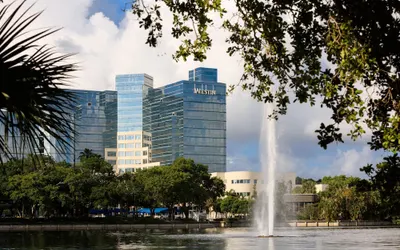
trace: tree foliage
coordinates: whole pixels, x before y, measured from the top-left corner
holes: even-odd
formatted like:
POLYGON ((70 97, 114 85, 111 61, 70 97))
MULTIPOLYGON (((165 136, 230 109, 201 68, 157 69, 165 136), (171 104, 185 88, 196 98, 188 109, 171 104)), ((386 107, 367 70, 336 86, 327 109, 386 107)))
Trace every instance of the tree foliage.
POLYGON ((155 167, 134 173, 126 173, 122 175, 115 175, 113 167, 100 156, 87 149, 81 154, 80 162, 73 167, 65 162, 55 162, 50 157, 44 156, 37 157, 31 156, 22 160, 12 160, 0 166, 0 199, 5 200, 11 200, 13 204, 12 210, 23 217, 36 217, 40 215, 51 217, 65 216, 86 217, 91 209, 111 209, 119 206, 127 211, 132 207, 144 207, 149 208, 153 211, 158 206, 168 207, 172 218, 174 207, 182 206, 187 214, 190 206, 206 207, 208 200, 215 204, 225 191, 225 186, 221 179, 211 177, 206 166, 195 163, 191 160, 182 158, 177 160, 170 166, 155 167), (35 164, 37 159, 41 160, 41 164, 35 164))
MULTIPOLYGON (((212 38, 209 32, 215 21, 215 16, 219 16, 223 23, 221 28, 228 32, 227 42, 228 46, 227 53, 232 56, 237 55, 243 59, 244 73, 240 82, 242 88, 251 92, 252 97, 263 102, 276 102, 276 108, 271 115, 276 118, 287 113, 288 104, 295 102, 317 104, 331 110, 331 122, 327 124, 323 123, 317 131, 319 143, 325 149, 331 142, 343 142, 343 137, 339 125, 345 123, 350 124, 352 129, 348 135, 354 140, 364 134, 367 126, 372 132, 370 143, 371 148, 398 151, 400 147, 400 110, 399 106, 400 88, 398 88, 400 64, 400 40, 398 36, 400 29, 400 5, 397 1, 385 0, 368 1, 362 0, 335 0, 331 1, 309 0, 302 1, 292 0, 237 0, 233 1, 209 0, 190 1, 171 0, 135 1, 132 6, 133 13, 139 17, 139 26, 149 31, 146 43, 155 47, 162 36, 163 20, 161 14, 161 6, 165 6, 173 15, 171 35, 182 42, 173 57, 177 60, 185 60, 191 56, 196 60, 202 61, 206 59, 207 52, 212 46, 212 38), (234 11, 227 13, 225 3, 234 5, 234 11)), ((231 86, 231 91, 237 86, 231 86)))
POLYGON ((45 149, 41 141, 46 140, 58 150, 63 151, 67 147, 71 146, 69 141, 64 138, 70 138, 74 131, 69 113, 75 99, 73 94, 61 88, 67 85, 72 73, 76 70, 76 66, 68 62, 70 55, 57 55, 53 49, 46 46, 40 45, 40 41, 57 31, 53 29, 45 29, 29 32, 28 28, 42 13, 28 14, 31 7, 25 8, 26 1, 22 1, 19 5, 15 3, 3 5, 0 9, 0 127, 4 130, 0 132, 0 160, 9 159, 27 151, 31 153, 40 153, 45 149), (59 143, 53 144, 49 136, 55 138, 59 143))
POLYGON ((375 168, 371 165, 368 165, 361 169, 366 172, 368 176, 370 176, 372 184, 372 188, 378 191, 380 195, 383 210, 382 213, 388 218, 400 218, 400 159, 397 153, 386 157, 385 156, 382 162, 377 164, 375 168))
POLYGON ((297 194, 315 194, 316 192, 316 187, 315 189, 316 182, 313 180, 302 180, 302 182, 301 186, 297 187, 295 187, 292 191, 292 193, 297 194))
POLYGON ((228 216, 228 217, 239 216, 245 217, 249 214, 251 213, 253 202, 253 200, 240 196, 237 194, 232 190, 230 190, 230 191, 226 193, 225 197, 218 200, 219 206, 222 212, 228 216))
POLYGON ((320 193, 319 194, 318 212, 314 212, 314 216, 318 216, 328 221, 339 220, 352 220, 354 221, 372 219, 382 219, 380 214, 381 204, 378 192, 376 190, 369 188, 371 183, 356 177, 347 177, 342 175, 333 177, 328 176, 323 178, 322 181, 324 184, 328 184, 327 190, 320 193))
POLYGON ((207 203, 214 203, 217 199, 219 197, 223 195, 225 191, 225 186, 222 180, 210 176, 207 166, 200 164, 196 164, 193 160, 181 158, 177 158, 171 166, 165 167, 164 166, 151 168, 137 173, 137 178, 143 187, 141 196, 154 208, 157 202, 163 204, 169 208, 171 213, 175 204, 181 204, 186 216, 188 216, 188 206, 196 205, 202 208, 206 208, 207 203))

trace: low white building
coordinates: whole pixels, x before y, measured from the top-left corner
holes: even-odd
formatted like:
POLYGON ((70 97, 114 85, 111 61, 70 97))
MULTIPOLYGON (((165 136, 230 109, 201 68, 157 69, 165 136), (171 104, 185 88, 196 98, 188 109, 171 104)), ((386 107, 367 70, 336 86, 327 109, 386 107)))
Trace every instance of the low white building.
MULTIPOLYGON (((257 192, 260 192, 261 186, 267 181, 263 176, 262 172, 240 171, 233 171, 231 172, 217 172, 211 173, 211 177, 217 177, 223 180, 226 186, 226 191, 234 190, 236 193, 241 195, 245 197, 252 195, 255 187, 257 192)), ((294 186, 296 177, 296 174, 292 172, 286 173, 277 173, 277 181, 283 181, 290 191, 294 186)))
POLYGON ((328 186, 328 184, 317 184, 315 185, 316 193, 319 193, 327 190, 328 186))

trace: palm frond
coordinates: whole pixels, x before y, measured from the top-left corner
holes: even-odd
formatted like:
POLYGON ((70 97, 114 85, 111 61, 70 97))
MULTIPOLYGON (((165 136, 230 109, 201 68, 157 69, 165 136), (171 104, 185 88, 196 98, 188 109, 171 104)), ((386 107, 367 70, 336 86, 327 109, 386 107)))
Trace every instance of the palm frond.
POLYGON ((57 31, 52 28, 34 32, 27 32, 27 28, 40 16, 41 12, 30 15, 28 13, 32 6, 23 11, 26 1, 24 0, 14 10, 10 11, 10 6, 15 3, 8 4, 0 9, 0 125, 4 127, 0 134, 0 160, 13 158, 18 155, 22 156, 28 153, 37 153, 37 148, 43 147, 41 140, 45 140, 60 153, 65 152, 73 146, 71 139, 75 138, 74 126, 72 116, 76 105, 74 93, 62 88, 69 85, 69 81, 72 77, 71 73, 77 70, 76 65, 66 61, 73 55, 57 55, 53 49, 46 46, 41 46, 35 43, 57 31), (56 143, 49 139, 55 138, 56 143))

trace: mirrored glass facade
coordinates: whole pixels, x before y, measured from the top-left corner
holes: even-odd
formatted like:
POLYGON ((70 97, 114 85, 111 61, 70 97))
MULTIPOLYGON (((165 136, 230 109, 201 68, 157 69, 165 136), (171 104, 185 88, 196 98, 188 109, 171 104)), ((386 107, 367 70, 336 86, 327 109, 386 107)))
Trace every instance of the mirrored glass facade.
POLYGON ((153 88, 153 78, 145 74, 129 74, 116 76, 116 91, 68 90, 75 93, 77 97, 77 105, 73 105, 71 112, 71 122, 75 124, 76 135, 75 140, 73 134, 68 140, 72 141, 73 147, 70 151, 61 153, 55 151, 53 147, 47 143, 44 147, 49 154, 57 161, 65 160, 72 163, 78 161, 80 153, 87 148, 100 155, 118 168, 128 169, 141 168, 159 164, 164 165, 169 165, 178 157, 190 158, 197 162, 208 166, 210 172, 226 172, 226 84, 218 82, 218 69, 198 68, 189 72, 189 80, 180 81, 158 88, 153 88))
POLYGON ((118 125, 116 157, 116 167, 118 172, 121 173, 128 171, 134 172, 137 170, 151 166, 160 165, 158 164, 153 164, 151 158, 151 133, 143 127, 146 119, 148 110, 146 100, 147 96, 153 85, 153 79, 151 76, 144 74, 128 74, 126 75, 118 75, 116 78, 116 89, 118 93, 118 125))
MULTIPOLYGON (((65 161, 71 163, 78 162, 80 153, 87 148, 100 155, 104 158, 105 148, 116 148, 117 140, 117 95, 116 91, 100 91, 78 90, 66 90, 73 92, 76 97, 75 103, 71 104, 71 108, 66 112, 70 113, 70 120, 75 129, 75 135, 71 134, 68 138, 64 138, 72 147, 62 147, 60 142, 49 136, 49 142, 43 138, 38 138, 40 148, 34 148, 35 153, 47 154, 52 157, 57 161, 65 161)), ((24 157, 33 151, 27 148, 24 150, 18 150, 22 155, 15 157, 24 157)), ((10 145, 11 148, 16 145, 10 145)))
POLYGON ((152 88, 153 79, 151 76, 144 74, 128 74, 124 75, 118 75, 116 78, 116 90, 118 93, 118 132, 122 132, 143 131, 143 100, 147 94, 149 89, 152 88))
POLYGON ((95 153, 104 157, 105 148, 116 148, 117 144, 117 95, 116 91, 98 91, 76 90, 72 90, 77 96, 78 105, 75 111, 74 118, 76 122, 76 139, 74 145, 75 157, 74 161, 78 161, 79 155, 86 148, 91 149, 95 153))
MULTIPOLYGON (((1 121, 0 126, 0 139, 7 142, 8 152, 8 157, 6 155, 3 150, 0 150, 0 158, 2 162, 7 161, 9 156, 16 159, 21 159, 32 153, 37 154, 42 154, 46 153, 45 140, 42 136, 37 137, 35 141, 35 145, 31 145, 29 140, 21 134, 18 128, 14 126, 9 124, 6 130, 5 126, 1 121), (6 132, 8 137, 6 140, 6 132)), ((7 111, 5 110, 0 110, 2 116, 8 116, 7 111)))
POLYGON ((199 68, 189 72, 189 81, 181 81, 156 89, 151 90, 145 103, 148 108, 144 126, 152 132, 152 156, 153 162, 159 161, 163 165, 171 164, 177 157, 191 158, 196 162, 208 165, 210 172, 222 172, 226 171, 226 85, 217 81, 217 69, 199 68))

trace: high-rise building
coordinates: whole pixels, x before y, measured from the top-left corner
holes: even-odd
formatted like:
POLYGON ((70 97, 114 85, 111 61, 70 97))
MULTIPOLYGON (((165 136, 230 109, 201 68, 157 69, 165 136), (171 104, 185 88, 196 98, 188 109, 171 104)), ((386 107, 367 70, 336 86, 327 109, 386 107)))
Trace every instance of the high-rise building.
MULTIPOLYGON (((65 160, 72 163, 79 161, 80 153, 89 148, 94 153, 105 157, 105 149, 110 148, 116 148, 117 132, 117 93, 114 91, 101 91, 79 90, 68 90, 75 94, 76 98, 76 103, 71 109, 71 121, 75 127, 75 141, 73 134, 70 139, 72 146, 72 152, 65 152, 65 154, 55 151, 54 147, 48 146, 47 150, 53 157, 56 161, 65 160)), ((110 163, 115 163, 111 161, 110 163)))
POLYGON ((86 148, 92 150, 93 153, 105 156, 105 149, 110 148, 116 148, 117 132, 117 95, 115 91, 100 91, 78 90, 66 90, 73 92, 76 97, 75 101, 66 112, 70 114, 70 120, 75 129, 75 133, 63 139, 69 143, 71 147, 67 147, 60 142, 49 136, 47 141, 42 138, 38 138, 38 147, 31 149, 26 142, 22 149, 19 145, 21 140, 18 134, 13 138, 16 140, 10 140, 9 147, 13 152, 14 157, 20 158, 28 156, 26 154, 35 153, 46 154, 52 157, 57 161, 65 161, 71 163, 79 162, 79 156, 86 148))
POLYGON ((226 84, 218 82, 218 69, 204 68, 197 68, 189 72, 189 80, 183 80, 158 88, 153 88, 153 78, 146 74, 129 74, 116 76, 116 91, 68 90, 75 93, 77 97, 76 104, 71 105, 71 121, 75 126, 76 135, 72 135, 65 139, 70 141, 73 147, 65 152, 56 151, 53 145, 58 145, 55 140, 51 139, 52 144, 44 143, 43 148, 36 149, 49 153, 57 161, 65 160, 72 163, 79 161, 79 156, 86 148, 103 157, 110 163, 115 166, 118 173, 133 172, 139 169, 162 165, 169 165, 178 157, 192 158, 195 162, 208 165, 210 172, 226 172, 226 84))
MULTIPOLYGON (((117 171, 121 173, 126 172, 133 172, 140 169, 158 165, 160 163, 152 163, 151 158, 151 132, 143 130, 144 108, 144 101, 147 97, 149 90, 153 88, 153 79, 151 76, 144 74, 128 74, 116 76, 116 88, 118 95, 118 124, 116 162, 117 171)), ((108 155, 105 159, 109 160, 111 159, 108 155)))
POLYGON ((203 68, 198 68, 189 72, 189 80, 185 80, 170 84, 158 89, 150 90, 148 95, 145 101, 146 107, 144 126, 146 130, 151 131, 152 137, 152 161, 159 162, 163 165, 171 164, 176 158, 180 157, 191 158, 196 162, 208 165, 210 172, 222 172, 226 171, 226 84, 218 82, 217 73, 217 69, 203 68))
MULTIPOLYGON (((0 149, 0 162, 5 162, 11 157, 17 159, 21 159, 32 153, 37 154, 44 154, 46 149, 45 144, 45 139, 41 136, 37 137, 34 141, 29 140, 29 138, 22 136, 15 124, 10 125, 9 123, 7 127, 2 123, 0 121, 0 138, 6 146, 8 150, 4 149, 0 149)), ((0 110, 2 116, 6 117, 9 115, 6 110, 0 110)))

